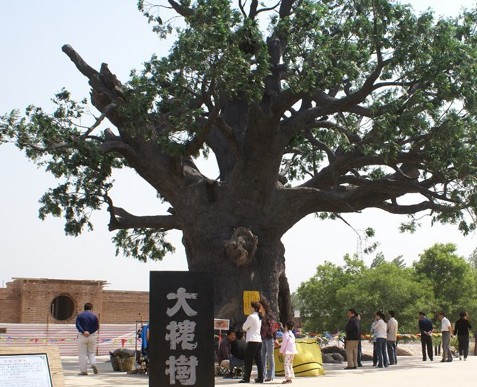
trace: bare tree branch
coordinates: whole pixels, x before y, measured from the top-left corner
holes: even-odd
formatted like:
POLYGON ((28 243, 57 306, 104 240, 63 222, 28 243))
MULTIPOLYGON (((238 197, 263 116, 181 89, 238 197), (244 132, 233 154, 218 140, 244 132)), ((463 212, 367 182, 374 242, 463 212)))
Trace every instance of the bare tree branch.
POLYGON ((254 19, 257 13, 258 4, 258 0, 252 0, 251 3, 248 17, 251 19, 254 19))
POLYGON ((413 86, 414 84, 414 82, 409 82, 393 81, 389 81, 387 82, 381 82, 374 84, 373 89, 372 87, 373 91, 374 91, 380 88, 389 87, 400 87, 413 86))
MULTIPOLYGON (((331 96, 322 91, 316 93, 313 99, 316 102, 317 106, 302 110, 297 112, 289 118, 282 120, 281 126, 284 132, 289 136, 293 136, 309 127, 314 120, 320 117, 334 114, 340 112, 347 112, 356 114, 360 116, 371 117, 372 113, 371 109, 358 105, 350 104, 351 100, 350 98, 347 103, 342 102, 347 98, 338 99, 331 96)), ((298 96, 287 95, 288 99, 290 101, 298 98, 298 96)))
MULTIPOLYGON (((117 79, 115 75, 110 72, 106 64, 102 64, 100 73, 95 70, 85 62, 79 54, 69 45, 64 45, 61 50, 66 53, 81 73, 89 79, 89 83, 92 88, 92 94, 91 99, 93 104, 100 112, 104 113, 105 109, 112 103, 117 106, 121 105, 124 101, 124 97, 121 89, 122 87, 121 83, 117 79)), ((109 109, 107 116, 108 118, 115 126, 120 127, 121 123, 116 109, 109 109)))
POLYGON ((309 141, 311 145, 322 151, 324 151, 327 155, 328 159, 331 163, 335 158, 334 152, 323 142, 315 138, 312 133, 311 130, 307 130, 304 134, 305 138, 309 141))
POLYGON ((131 214, 122 208, 112 206, 112 203, 109 199, 109 208, 110 216, 109 231, 112 231, 120 229, 145 228, 157 229, 161 231, 165 231, 173 229, 182 229, 177 216, 173 215, 142 216, 136 216, 131 214))
POLYGON ((256 11, 256 15, 255 16, 262 12, 265 12, 270 11, 275 9, 280 5, 281 1, 282 0, 279 0, 278 3, 273 6, 269 7, 262 8, 256 11))
POLYGON ((188 18, 193 15, 193 11, 191 8, 183 6, 175 1, 173 0, 168 0, 169 3, 176 12, 185 18, 188 18))
POLYGON ((62 50, 71 60, 76 66, 81 73, 89 79, 90 79, 96 76, 99 76, 99 72, 88 65, 78 53, 69 45, 63 45, 62 50))
POLYGON ((320 128, 331 129, 335 130, 339 133, 346 137, 346 138, 350 144, 357 143, 361 142, 361 137, 335 122, 322 120, 319 120, 309 124, 309 129, 316 128, 320 128))
POLYGON ((244 8, 245 3, 241 2, 244 0, 239 0, 239 7, 241 12, 244 17, 247 17, 247 15, 244 8))
POLYGON ((85 138, 89 136, 94 130, 96 128, 100 125, 103 120, 107 117, 109 113, 117 107, 118 106, 114 103, 110 103, 109 105, 105 107, 104 111, 101 113, 100 117, 97 118, 94 124, 90 127, 88 129, 85 133, 83 133, 81 137, 85 138))
POLYGON ((410 215, 419 212, 427 210, 436 210, 441 211, 447 208, 446 206, 428 201, 424 201, 419 203, 411 205, 402 205, 394 204, 386 202, 383 202, 374 206, 375 207, 383 210, 389 213, 395 214, 399 214, 403 215, 408 214, 410 215))
POLYGON ((376 67, 363 84, 361 88, 355 92, 339 100, 340 105, 344 106, 349 105, 356 105, 361 103, 365 101, 365 100, 374 89, 374 83, 379 77, 385 65, 391 62, 391 59, 379 61, 376 67))
POLYGON ((282 0, 280 8, 279 13, 280 18, 284 18, 290 16, 291 14, 292 9, 293 5, 297 0, 282 0))
POLYGON ((245 156, 242 147, 239 143, 234 133, 232 128, 228 125, 222 117, 218 117, 217 122, 217 126, 226 139, 227 142, 237 162, 241 163, 245 160, 245 156))
POLYGON ((194 155, 199 151, 209 135, 210 131, 211 131, 220 112, 220 108, 216 106, 209 105, 209 114, 206 121, 202 127, 199 131, 195 138, 186 145, 186 155, 194 155))

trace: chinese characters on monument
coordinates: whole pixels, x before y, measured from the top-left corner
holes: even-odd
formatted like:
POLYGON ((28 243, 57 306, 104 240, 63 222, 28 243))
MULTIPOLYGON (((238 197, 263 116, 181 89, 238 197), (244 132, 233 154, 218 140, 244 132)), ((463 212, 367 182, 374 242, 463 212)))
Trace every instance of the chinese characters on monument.
POLYGON ((150 387, 168 386, 188 386, 209 387, 214 385, 213 298, 213 278, 211 273, 199 272, 151 272, 150 295, 150 387))
MULTIPOLYGON (((197 342, 195 342, 195 331, 196 323, 190 320, 178 321, 172 320, 166 327, 166 339, 170 344, 170 350, 176 350, 179 345, 183 351, 191 351, 197 347, 197 342)), ((196 385, 196 369, 198 361, 196 356, 187 357, 181 354, 178 359, 174 356, 169 356, 169 360, 166 363, 166 374, 168 374, 171 386, 178 380, 184 385, 196 385)), ((186 289, 182 288, 177 289, 177 293, 168 293, 167 299, 176 301, 175 307, 166 309, 166 314, 173 319, 181 308, 189 318, 199 314, 190 307, 187 301, 191 299, 197 299, 197 293, 187 293, 186 289)))

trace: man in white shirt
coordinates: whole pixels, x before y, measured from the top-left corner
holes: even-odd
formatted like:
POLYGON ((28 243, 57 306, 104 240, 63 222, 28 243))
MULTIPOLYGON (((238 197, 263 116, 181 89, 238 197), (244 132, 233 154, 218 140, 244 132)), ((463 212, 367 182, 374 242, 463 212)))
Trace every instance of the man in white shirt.
POLYGON ((396 351, 397 341, 398 326, 398 322, 395 318, 395 311, 393 310, 388 311, 387 334, 387 348, 389 360, 389 364, 392 365, 397 364, 397 355, 396 351))
POLYGON ((443 353, 441 362, 452 362, 453 359, 450 347, 450 342, 452 327, 450 321, 445 317, 445 313, 443 311, 439 312, 437 317, 441 323, 442 343, 443 353))

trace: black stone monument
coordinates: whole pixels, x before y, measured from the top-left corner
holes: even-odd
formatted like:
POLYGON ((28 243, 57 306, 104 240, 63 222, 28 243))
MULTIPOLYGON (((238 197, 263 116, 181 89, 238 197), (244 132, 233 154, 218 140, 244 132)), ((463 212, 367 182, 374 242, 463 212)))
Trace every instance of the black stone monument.
POLYGON ((150 273, 150 307, 149 372, 149 387, 181 386, 210 387, 215 385, 214 364, 214 307, 213 274, 206 272, 180 272, 157 271, 150 273))

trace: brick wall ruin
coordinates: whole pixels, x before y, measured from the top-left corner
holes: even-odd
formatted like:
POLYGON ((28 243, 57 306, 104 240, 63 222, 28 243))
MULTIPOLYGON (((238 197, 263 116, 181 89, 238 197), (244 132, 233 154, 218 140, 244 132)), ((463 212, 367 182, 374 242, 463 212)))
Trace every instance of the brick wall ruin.
POLYGON ((85 303, 90 302, 94 305, 93 311, 99 316, 101 324, 129 324, 138 321, 147 321, 149 317, 149 292, 131 291, 116 291, 104 290, 107 281, 42 279, 17 278, 7 284, 6 288, 0 288, 0 323, 24 323, 70 324, 75 322, 76 315, 82 311, 85 303))

